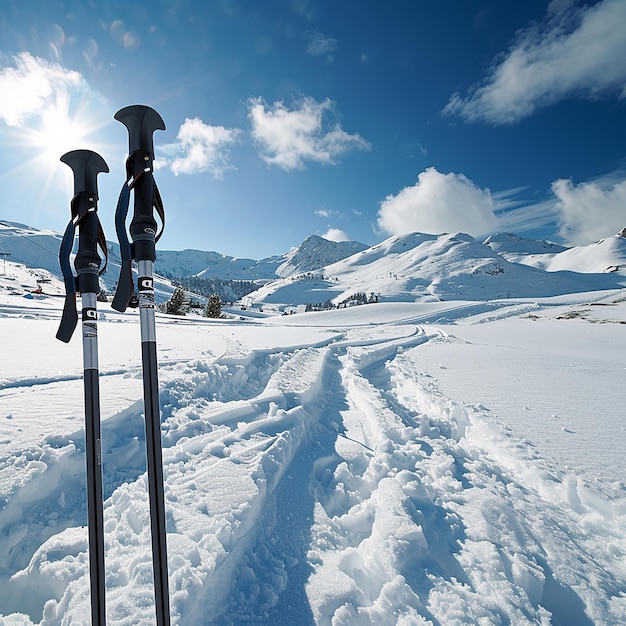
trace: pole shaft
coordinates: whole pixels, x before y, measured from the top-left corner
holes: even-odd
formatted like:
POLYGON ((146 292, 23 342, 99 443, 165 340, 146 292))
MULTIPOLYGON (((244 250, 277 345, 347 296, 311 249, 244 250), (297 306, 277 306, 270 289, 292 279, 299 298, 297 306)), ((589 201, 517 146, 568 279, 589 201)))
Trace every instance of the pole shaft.
POLYGON ((162 451, 156 334, 155 313, 155 302, 153 282, 153 261, 140 259, 137 263, 138 271, 138 291, 142 352, 144 403, 148 479, 152 537, 153 570, 154 580, 157 626, 170 626, 169 588, 166 533, 166 521, 162 451))
POLYGON ((96 293, 82 293, 82 323, 84 374, 86 468, 90 577, 92 626, 102 626, 106 625, 104 522, 103 517, 103 487, 100 416, 100 403, 98 363, 96 293))

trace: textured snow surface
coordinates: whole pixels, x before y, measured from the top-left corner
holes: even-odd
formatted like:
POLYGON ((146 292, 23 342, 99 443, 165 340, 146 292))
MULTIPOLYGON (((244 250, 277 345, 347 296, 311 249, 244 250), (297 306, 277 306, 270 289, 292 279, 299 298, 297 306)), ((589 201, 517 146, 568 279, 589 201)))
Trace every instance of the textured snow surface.
MULTIPOLYGON (((626 623, 626 425, 623 420, 626 403, 626 293, 623 270, 598 274, 585 248, 545 254, 566 258, 582 272, 546 272, 530 257, 544 246, 513 241, 526 264, 514 263, 465 235, 435 236, 416 234, 391 240, 329 266, 315 288, 320 302, 339 292, 380 290, 385 297, 377 304, 291 315, 275 315, 293 304, 306 302, 316 280, 285 280, 266 293, 264 310, 231 311, 228 320, 157 315, 157 330, 172 624, 182 626, 252 624, 302 626, 460 625, 465 624, 620 625, 626 623)), ((0 626, 86 626, 90 622, 81 333, 66 345, 54 339, 62 308, 62 283, 34 259, 52 254, 31 243, 20 227, 19 245, 30 246, 31 268, 15 262, 19 254, 2 260, 0 286, 0 626)), ((121 314, 99 302, 99 354, 105 499, 107 624, 118 626, 150 626, 155 623, 145 451, 139 324, 136 310, 121 314)), ((613 238, 602 250, 601 262, 619 266, 624 242, 613 238)))
MULTIPOLYGON (((580 306, 583 296, 482 306, 471 303, 403 303, 370 305, 329 312, 228 321, 159 317, 158 331, 172 620, 174 624, 380 625, 385 624, 621 624, 626 622, 626 504, 623 407, 626 305, 623 292, 594 293, 597 305, 580 306)), ((67 346, 54 339, 61 304, 49 297, 18 310, 7 295, 0 307, 0 594, 0 625, 89 624, 89 590, 84 476, 81 350, 78 336, 67 346)), ((105 509, 108 624, 153 625, 154 615, 137 315, 112 313, 103 306, 99 324, 105 509)))

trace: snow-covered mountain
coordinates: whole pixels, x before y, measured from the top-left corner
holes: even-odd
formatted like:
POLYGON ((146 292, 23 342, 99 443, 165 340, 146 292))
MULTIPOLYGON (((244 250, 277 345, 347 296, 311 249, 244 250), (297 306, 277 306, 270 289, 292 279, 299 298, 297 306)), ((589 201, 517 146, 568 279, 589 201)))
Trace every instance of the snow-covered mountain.
POLYGON ((176 251, 159 250, 155 266, 155 272, 170 278, 196 276, 209 279, 213 278, 229 280, 246 280, 273 279, 277 276, 276 272, 277 268, 282 262, 283 256, 271 257, 257 261, 249 258, 238 258, 212 251, 203 251, 191 249, 176 251))
POLYGON ((219 253, 194 250, 172 251, 159 251, 154 271, 168 277, 178 277, 197 276, 201 278, 213 278, 235 280, 261 280, 274 279, 278 277, 285 278, 297 273, 313 271, 347 257, 368 247, 358 242, 334 242, 315 235, 307 237, 299 246, 282 255, 265 258, 257 261, 249 258, 238 258, 219 253))
MULTIPOLYGON (((317 304, 330 300, 337 305, 358 293, 373 294, 383 300, 392 301, 455 300, 489 300, 493 299, 542 297, 620 287, 626 280, 624 273, 608 274, 595 274, 586 266, 585 273, 569 271, 549 271, 526 264, 511 262, 491 248, 462 233, 438 235, 414 233, 393 237, 336 263, 327 266, 315 274, 294 275, 290 279, 274 281, 265 285, 251 295, 254 301, 262 303, 283 303, 293 305, 306 303, 317 304)), ((621 242, 609 248, 619 258, 621 242)), ((559 254, 576 256, 576 250, 566 251, 559 254)), ((583 248, 578 250, 581 258, 586 256, 583 248)), ((530 250, 536 249, 535 243, 531 242, 530 250)), ((603 267, 609 257, 604 255, 603 267)))
POLYGON ((313 234, 307 238, 297 247, 282 256, 283 261, 275 272, 279 277, 284 278, 300 273, 312 272, 341 260, 366 249, 367 246, 355 241, 334 242, 313 234))
MULTIPOLYGON (((189 249, 181 251, 159 250, 155 264, 157 299, 162 300, 169 298, 174 289, 169 279, 180 277, 196 276, 200 278, 231 280, 258 280, 271 281, 279 276, 287 277, 296 272, 314 271, 366 248, 364 244, 356 242, 333 242, 317 236, 310 236, 299 246, 282 255, 258 260, 234 257, 212 251, 204 251, 189 249)), ((58 257, 62 234, 38 229, 22 224, 11 222, 0 222, 0 259, 9 259, 28 268, 45 270, 60 279, 61 275, 58 257)), ((118 243, 107 241, 109 258, 107 269, 101 278, 102 285, 109 291, 114 291, 120 270, 120 253, 118 243)), ((29 287, 36 288, 36 280, 27 281, 29 287)))
POLYGON ((555 243, 542 240, 534 240, 522 237, 512 233, 496 233, 488 237, 483 243, 496 252, 508 258, 517 255, 523 256, 533 254, 555 254, 567 250, 567 247, 555 243))
POLYGON ((530 247, 525 250, 521 248, 514 252, 510 249, 506 252, 499 250, 510 261, 533 266, 550 272, 567 270, 584 273, 602 273, 619 271, 626 268, 626 237, 622 234, 617 234, 587 245, 553 250, 539 251, 535 248, 530 247))
MULTIPOLYGON (((535 241, 509 234, 492 235, 483 244, 464 233, 435 235, 413 233, 391 237, 369 248, 357 242, 332 242, 317 236, 308 237, 299 246, 284 254, 258 261, 198 250, 159 251, 155 271, 166 276, 194 276, 238 280, 262 280, 266 283, 251 295, 253 302, 293 306, 331 301, 337 304, 363 294, 389 301, 456 300, 485 300, 520 297, 543 297, 621 287, 625 280, 626 256, 626 237, 616 235, 587 246, 568 248, 547 242, 535 241)), ((59 277, 58 252, 61 234, 9 222, 0 222, 0 252, 8 253, 1 258, 44 270, 59 277)), ((113 291, 119 274, 119 246, 108 241, 109 267, 101 279, 108 290, 113 291)), ((171 283, 165 279, 157 283, 160 299, 165 299, 174 291, 171 283)))

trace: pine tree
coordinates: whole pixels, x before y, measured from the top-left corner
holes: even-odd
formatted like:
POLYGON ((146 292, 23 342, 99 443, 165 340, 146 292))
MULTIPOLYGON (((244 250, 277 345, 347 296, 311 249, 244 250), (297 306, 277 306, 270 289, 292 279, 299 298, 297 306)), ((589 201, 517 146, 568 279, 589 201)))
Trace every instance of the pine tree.
POLYGON ((220 296, 216 294, 212 294, 208 299, 205 310, 205 316, 211 318, 219 318, 221 315, 221 300, 220 296))
POLYGON ((177 287, 174 292, 171 298, 165 304, 165 312, 169 314, 175 315, 179 315, 184 316, 185 312, 184 308, 185 294, 181 288, 177 287))

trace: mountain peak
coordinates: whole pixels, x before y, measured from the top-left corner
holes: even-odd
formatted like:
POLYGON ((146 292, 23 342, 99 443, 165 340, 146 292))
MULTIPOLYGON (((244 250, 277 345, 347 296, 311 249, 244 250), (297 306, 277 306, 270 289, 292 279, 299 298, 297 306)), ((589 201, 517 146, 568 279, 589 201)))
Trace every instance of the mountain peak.
POLYGON ((366 245, 353 241, 334 242, 317 235, 310 235, 301 244, 284 255, 282 264, 277 268, 276 273, 281 279, 295 274, 314 271, 331 264, 344 259, 367 248, 366 245))

